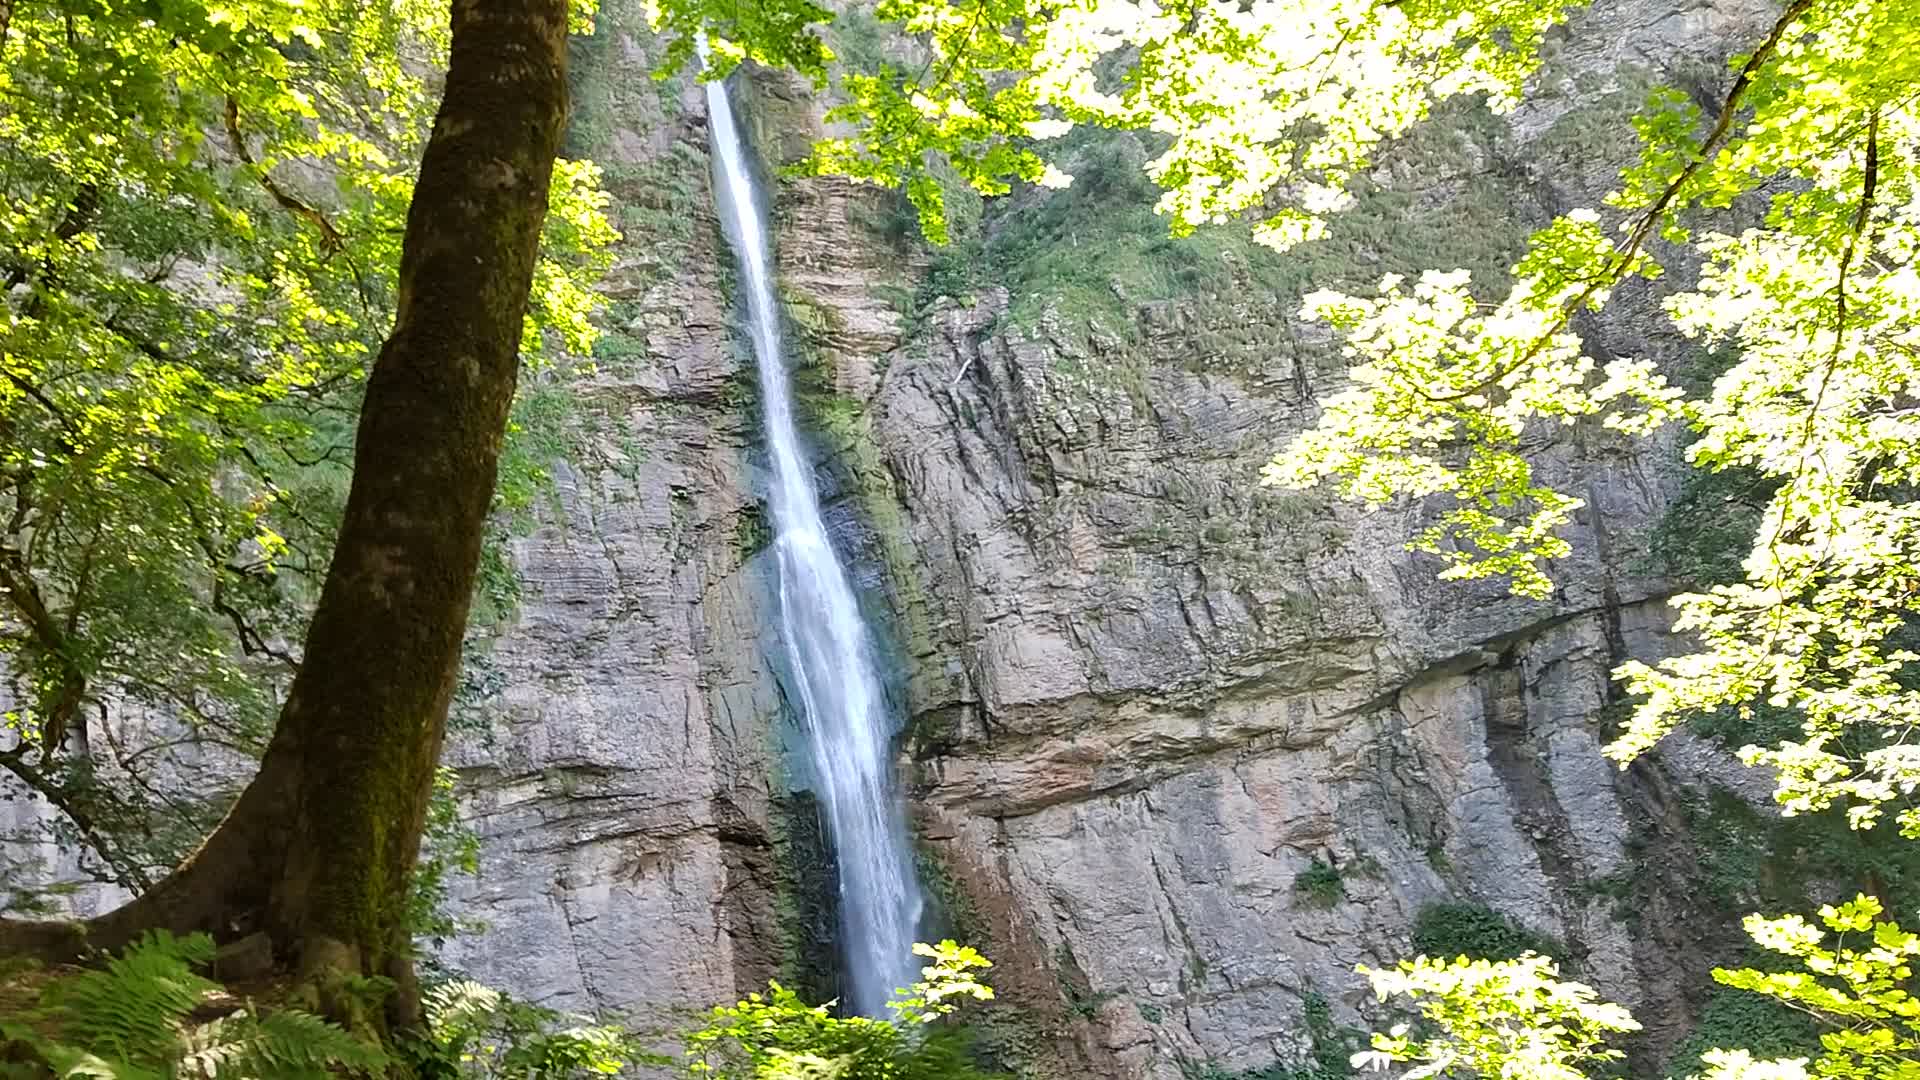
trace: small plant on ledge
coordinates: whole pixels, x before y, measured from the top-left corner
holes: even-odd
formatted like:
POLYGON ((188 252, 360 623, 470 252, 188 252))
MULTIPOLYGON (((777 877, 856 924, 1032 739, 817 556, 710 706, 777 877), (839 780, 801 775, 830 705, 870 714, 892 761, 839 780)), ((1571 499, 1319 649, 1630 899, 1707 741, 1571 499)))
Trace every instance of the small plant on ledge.
POLYGON ((1343 876, 1337 867, 1317 858, 1293 880, 1293 892, 1300 902, 1309 907, 1323 910, 1333 908, 1347 899, 1343 876))

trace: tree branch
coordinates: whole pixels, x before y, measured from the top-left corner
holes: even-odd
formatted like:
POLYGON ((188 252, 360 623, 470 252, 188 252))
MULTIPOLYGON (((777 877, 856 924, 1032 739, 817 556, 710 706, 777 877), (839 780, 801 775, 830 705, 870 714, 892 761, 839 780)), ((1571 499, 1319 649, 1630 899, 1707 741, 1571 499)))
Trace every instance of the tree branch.
MULTIPOLYGON (((78 188, 54 230, 54 238, 64 243, 71 240, 90 227, 97 215, 99 206, 99 187, 92 183, 84 183, 78 188)), ((27 264, 23 263, 10 270, 3 292, 28 282, 33 275, 27 264)), ((41 258, 41 284, 52 281, 51 254, 41 258)))
MULTIPOLYGON (((1815 426, 1834 372, 1837 368, 1844 348, 1849 305, 1847 278, 1853 267, 1859 242, 1865 233, 1876 198, 1878 178, 1878 139, 1879 113, 1876 108, 1868 115, 1861 196, 1842 253, 1835 284, 1835 316, 1833 345, 1824 361, 1820 381, 1803 426, 1800 451, 1792 484, 1796 487, 1804 476, 1808 456, 1807 449, 1813 442, 1815 426)), ((1784 516, 1769 538, 1767 546, 1770 556, 1777 548, 1785 522, 1784 516)))
MULTIPOLYGON (((88 683, 87 677, 73 657, 70 640, 48 608, 21 556, 10 548, 0 546, 0 592, 25 622, 40 653, 55 670, 56 691, 41 710, 39 738, 42 762, 51 761, 61 745, 74 717, 84 702, 88 683)), ((47 695, 43 692, 35 696, 44 699, 47 695)))
POLYGON ((282 663, 290 672, 297 673, 300 666, 298 661, 284 650, 269 644, 264 636, 254 629, 241 612, 226 601, 224 596, 223 579, 220 573, 216 570, 210 604, 215 611, 224 616, 232 623, 243 654, 248 656, 263 655, 282 663))
POLYGON ((257 181, 279 205, 314 225, 321 235, 324 249, 331 253, 343 250, 345 246, 344 237, 322 213, 290 194, 275 181, 267 170, 259 165, 248 149, 239 125, 239 107, 237 99, 229 95, 225 100, 224 123, 231 147, 257 181))
POLYGON ((224 124, 233 150, 257 181, 279 205, 314 225, 321 235, 322 249, 330 255, 339 253, 346 261, 364 313, 371 314, 372 304, 366 285, 344 237, 324 214, 286 191, 251 155, 239 126, 238 100, 229 95, 225 101, 224 124))
POLYGON ((1787 30, 1811 9, 1813 0, 1794 0, 1779 17, 1765 40, 1747 59, 1730 89, 1707 136, 1700 143, 1688 164, 1671 180, 1644 214, 1637 220, 1615 260, 1603 273, 1597 275, 1571 300, 1561 305, 1560 313, 1520 356, 1463 390, 1434 395, 1415 385, 1413 391, 1436 403, 1454 402, 1478 394, 1534 361, 1551 339, 1565 329, 1575 312, 1587 305, 1602 289, 1610 288, 1625 275, 1687 183, 1699 172, 1726 137, 1757 72, 1774 56, 1787 30))
POLYGON ((135 890, 143 890, 151 886, 152 878, 143 867, 116 846, 105 827, 89 805, 87 795, 58 780, 41 766, 30 764, 26 759, 27 742, 23 740, 11 750, 0 751, 0 765, 53 806, 71 822, 87 846, 110 867, 118 883, 135 890))

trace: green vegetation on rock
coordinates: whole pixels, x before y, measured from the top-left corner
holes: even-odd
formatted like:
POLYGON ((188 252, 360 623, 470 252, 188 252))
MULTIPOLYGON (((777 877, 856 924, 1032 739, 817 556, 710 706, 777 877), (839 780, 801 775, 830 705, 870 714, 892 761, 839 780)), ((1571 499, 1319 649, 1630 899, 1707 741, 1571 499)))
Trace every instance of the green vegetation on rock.
POLYGON ((1566 947, 1549 937, 1527 929, 1511 919, 1481 904, 1461 902, 1444 902, 1427 905, 1418 912, 1412 932, 1412 945, 1416 954, 1444 959, 1464 956, 1476 959, 1499 961, 1512 960, 1530 952, 1558 960, 1566 959, 1566 947))
POLYGON ((1062 139, 1058 156, 1071 163, 1076 182, 1063 190, 1032 189, 954 221, 953 246, 934 251, 931 269, 911 307, 916 310, 944 295, 968 302, 990 284, 1007 288, 1014 324, 1028 335, 1049 337, 1061 354, 1063 385, 1116 392, 1142 406, 1146 402, 1145 373, 1154 333, 1178 332, 1182 361, 1218 371, 1252 375, 1272 370, 1278 350, 1314 367, 1332 361, 1331 354, 1301 345, 1289 326, 1306 292, 1340 282, 1357 286, 1388 269, 1413 271, 1436 262, 1471 266, 1487 280, 1496 280, 1523 249, 1527 226, 1512 201, 1513 186, 1495 166, 1494 122, 1482 109, 1461 106, 1414 130, 1382 153, 1389 169, 1414 181, 1360 181, 1354 206, 1329 221, 1326 237, 1278 254, 1235 226, 1204 226, 1185 237, 1169 237, 1165 220, 1154 209, 1159 190, 1142 170, 1151 156, 1149 136, 1086 132, 1062 139), (1433 188, 1446 190, 1447 198, 1431 198, 1433 188), (1162 328, 1154 320, 1178 320, 1162 328))
POLYGON ((1334 907, 1346 899, 1345 883, 1341 871, 1334 866, 1316 858, 1294 879, 1293 892, 1307 906, 1325 909, 1334 907))
POLYGON ((1236 1071, 1228 1071, 1213 1063, 1185 1063, 1182 1068, 1184 1080, 1345 1080, 1355 1074, 1349 1058, 1365 1043, 1365 1033, 1355 1029, 1340 1027, 1333 1021, 1330 1003, 1318 992, 1309 990, 1302 998, 1302 1021, 1309 1049, 1306 1060, 1291 1064, 1283 1062, 1236 1071))

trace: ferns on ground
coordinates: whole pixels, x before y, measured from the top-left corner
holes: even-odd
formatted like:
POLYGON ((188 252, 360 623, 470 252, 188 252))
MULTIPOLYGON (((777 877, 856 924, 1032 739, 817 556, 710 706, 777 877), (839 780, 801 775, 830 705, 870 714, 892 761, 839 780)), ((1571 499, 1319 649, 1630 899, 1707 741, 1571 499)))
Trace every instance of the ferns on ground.
POLYGON ((213 941, 203 933, 181 938, 159 929, 148 933, 102 967, 56 978, 44 989, 39 1006, 18 1020, 0 1020, 0 1039, 23 1045, 58 1077, 100 1080, 324 1080, 345 1075, 379 1075, 392 1064, 381 1048, 312 1015, 289 1009, 261 1010, 246 1002, 204 1020, 195 1013, 219 1004, 222 987, 192 970, 212 961, 213 941))

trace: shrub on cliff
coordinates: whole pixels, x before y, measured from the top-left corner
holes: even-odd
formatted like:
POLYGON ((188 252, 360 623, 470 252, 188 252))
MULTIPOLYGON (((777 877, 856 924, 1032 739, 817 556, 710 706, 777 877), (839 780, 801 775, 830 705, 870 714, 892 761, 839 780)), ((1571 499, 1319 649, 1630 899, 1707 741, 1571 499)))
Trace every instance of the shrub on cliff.
POLYGON ((977 976, 992 964, 974 950, 948 940, 935 945, 916 944, 915 953, 929 958, 921 980, 890 1004, 893 1018, 836 1017, 824 1006, 808 1005, 791 991, 773 982, 766 994, 753 994, 735 1005, 715 1007, 707 1026, 687 1036, 691 1073, 713 1080, 979 1080, 989 1077, 971 1061, 962 1030, 945 1023, 966 1000, 991 1000, 992 992, 977 976))
POLYGON ((1445 959, 1463 956, 1494 961, 1514 960, 1527 953, 1535 953, 1560 961, 1565 961, 1565 947, 1544 935, 1536 933, 1482 904, 1447 902, 1427 905, 1417 915, 1412 933, 1412 944, 1417 954, 1445 959))

